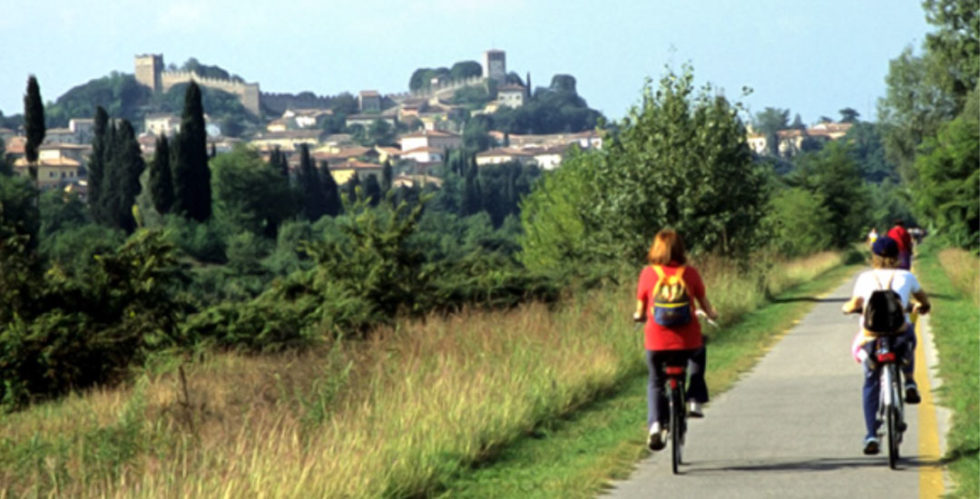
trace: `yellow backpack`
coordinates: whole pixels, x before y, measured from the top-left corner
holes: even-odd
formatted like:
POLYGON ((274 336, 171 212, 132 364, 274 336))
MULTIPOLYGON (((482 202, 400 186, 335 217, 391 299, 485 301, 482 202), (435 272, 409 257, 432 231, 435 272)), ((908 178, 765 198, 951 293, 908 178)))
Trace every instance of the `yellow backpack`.
POLYGON ((694 316, 689 295, 683 277, 685 266, 680 266, 673 275, 666 277, 662 267, 658 265, 651 266, 658 276, 658 282, 654 287, 652 295, 653 306, 651 308, 651 313, 656 324, 667 327, 675 327, 684 325, 690 322, 694 316))

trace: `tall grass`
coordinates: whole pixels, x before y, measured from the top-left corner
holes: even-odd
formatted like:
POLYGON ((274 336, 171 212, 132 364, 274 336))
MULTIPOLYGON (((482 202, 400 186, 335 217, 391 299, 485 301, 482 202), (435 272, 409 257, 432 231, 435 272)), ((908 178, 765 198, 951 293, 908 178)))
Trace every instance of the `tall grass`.
POLYGON ((951 497, 980 497, 980 356, 980 336, 977 331, 980 324, 980 307, 977 300, 978 258, 959 249, 945 249, 937 252, 928 245, 916 261, 916 272, 933 302, 930 323, 940 359, 939 372, 943 382, 939 395, 940 402, 953 410, 952 427, 948 433, 948 447, 945 459, 957 485, 951 497))
MULTIPOLYGON (((466 311, 447 317, 436 316, 375 332, 367 342, 336 343, 322 350, 272 356, 250 357, 226 353, 208 355, 202 360, 185 364, 168 358, 145 368, 131 386, 74 396, 0 418, 0 495, 167 496, 413 496, 434 494, 464 468, 494 457, 507 443, 533 432, 538 425, 569 412, 643 372, 641 333, 625 320, 632 311, 632 275, 621 285, 568 297, 557 311, 533 302, 505 312, 466 311)), ((782 263, 740 271, 729 262, 708 258, 696 263, 705 278, 710 298, 729 321, 765 302, 766 291, 804 280, 840 263, 840 255, 826 254, 805 262, 782 263)))

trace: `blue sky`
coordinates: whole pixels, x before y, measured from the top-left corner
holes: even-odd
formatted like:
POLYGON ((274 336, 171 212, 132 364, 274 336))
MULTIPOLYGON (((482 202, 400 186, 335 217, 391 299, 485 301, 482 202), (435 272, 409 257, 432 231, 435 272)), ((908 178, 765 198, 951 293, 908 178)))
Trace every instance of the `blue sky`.
POLYGON ((730 99, 743 101, 754 114, 768 106, 788 109, 810 124, 823 115, 838 119, 840 108, 853 107, 866 119, 875 119, 875 101, 884 94, 888 62, 909 45, 918 48, 930 28, 916 0, 703 0, 596 1, 470 0, 383 1, 289 0, 161 0, 39 0, 11 1, 0 7, 0 40, 5 49, 0 56, 0 109, 7 115, 20 113, 28 74, 36 74, 45 101, 52 101, 72 87, 115 71, 132 73, 135 53, 163 53, 166 63, 181 64, 191 56, 206 64, 219 65, 270 92, 312 91, 320 96, 372 88, 385 93, 406 91, 411 72, 418 67, 450 66, 460 60, 480 60, 485 49, 496 48, 507 51, 507 69, 523 76, 529 72, 534 86, 547 85, 554 73, 576 76, 580 95, 611 119, 620 119, 638 99, 645 77, 659 78, 668 66, 692 63, 697 81, 723 88, 730 99), (749 98, 740 98, 743 85, 754 89, 749 98))

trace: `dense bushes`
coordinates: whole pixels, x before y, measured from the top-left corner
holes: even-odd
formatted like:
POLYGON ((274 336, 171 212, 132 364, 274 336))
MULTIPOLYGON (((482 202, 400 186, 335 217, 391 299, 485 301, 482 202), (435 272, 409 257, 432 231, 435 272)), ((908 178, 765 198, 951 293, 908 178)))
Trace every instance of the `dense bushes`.
POLYGON ((175 252, 159 231, 139 231, 118 248, 95 257, 93 266, 83 267, 84 271, 55 266, 41 277, 36 266, 30 265, 31 255, 16 247, 0 248, 4 261, 4 280, 21 284, 19 289, 3 288, 5 299, 13 292, 26 299, 8 300, 0 336, 0 380, 0 397, 5 408, 15 407, 38 395, 54 394, 111 380, 133 362, 141 359, 148 351, 187 343, 179 335, 177 325, 189 306, 178 292, 178 287, 186 277, 185 269, 178 263, 175 252))

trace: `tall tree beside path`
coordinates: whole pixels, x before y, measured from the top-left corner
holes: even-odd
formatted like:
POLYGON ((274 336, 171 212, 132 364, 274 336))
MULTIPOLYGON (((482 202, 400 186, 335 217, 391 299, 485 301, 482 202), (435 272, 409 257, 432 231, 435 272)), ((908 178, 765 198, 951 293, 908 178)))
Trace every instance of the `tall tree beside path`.
POLYGON ((149 179, 149 188, 154 207, 160 214, 166 214, 170 212, 174 202, 174 188, 172 176, 171 155, 168 138, 164 135, 157 139, 154 158, 150 166, 149 179))
POLYGON ((959 117, 941 127, 936 136, 926 139, 920 147, 920 153, 914 164, 919 179, 911 188, 918 212, 932 227, 937 234, 949 243, 974 250, 980 249, 980 157, 980 97, 975 89, 968 99, 964 110, 959 117))
POLYGON ((937 27, 936 31, 926 36, 925 47, 935 60, 941 70, 937 72, 939 83, 954 96, 958 110, 962 110, 966 103, 968 94, 976 88, 980 77, 980 17, 976 0, 925 0, 923 4, 927 22, 937 27))
POLYGON ((24 125, 27 140, 25 146, 25 158, 28 163, 29 172, 32 179, 36 184, 38 180, 38 150, 44 139, 46 132, 44 113, 44 109, 37 80, 34 75, 30 75, 28 79, 26 93, 24 97, 24 125))
POLYGON ((202 222, 210 218, 212 210, 212 199, 205 124, 201 92, 197 84, 191 81, 186 91, 180 131, 177 135, 173 145, 175 150, 174 156, 173 177, 175 198, 172 211, 194 220, 202 222))

